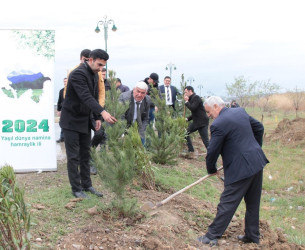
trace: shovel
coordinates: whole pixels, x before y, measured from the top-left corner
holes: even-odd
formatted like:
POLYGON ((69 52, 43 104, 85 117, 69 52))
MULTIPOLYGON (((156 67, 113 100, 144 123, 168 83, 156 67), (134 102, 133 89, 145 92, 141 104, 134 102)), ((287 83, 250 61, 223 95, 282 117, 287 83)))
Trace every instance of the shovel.
MULTIPOLYGON (((159 207, 163 205, 172 199, 176 196, 180 194, 194 186, 198 184, 209 177, 215 175, 213 174, 209 174, 201 178, 195 182, 187 186, 182 189, 171 195, 167 198, 159 202, 155 205, 151 202, 148 202, 142 206, 142 209, 147 210, 148 206, 150 209, 154 209, 159 207)), ((223 166, 222 166, 217 169, 217 172, 223 169, 223 166)), ((222 178, 221 180, 223 180, 222 178)))

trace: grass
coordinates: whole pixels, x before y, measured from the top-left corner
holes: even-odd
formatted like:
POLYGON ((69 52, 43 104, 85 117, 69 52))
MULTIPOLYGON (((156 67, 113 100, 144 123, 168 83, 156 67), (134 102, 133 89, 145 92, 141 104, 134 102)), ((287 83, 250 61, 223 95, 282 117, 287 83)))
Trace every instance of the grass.
MULTIPOLYGON (((161 166, 158 169, 155 173, 156 177, 156 184, 160 184, 164 189, 168 189, 173 188, 177 191, 194 182, 202 177, 207 174, 205 168, 198 169, 191 165, 186 167, 182 172, 178 164, 177 166, 172 166, 169 168, 165 168, 161 166)), ((212 200, 215 202, 220 192, 218 190, 211 182, 217 181, 216 177, 211 177, 209 181, 205 181, 193 187, 185 192, 197 198, 205 200, 213 198, 212 200)))
MULTIPOLYGON (((74 231, 75 226, 87 225, 90 217, 85 211, 92 207, 97 206, 98 211, 105 209, 105 204, 101 200, 101 199, 93 195, 89 194, 90 198, 84 202, 77 202, 76 207, 72 210, 66 209, 65 206, 73 197, 71 193, 71 189, 66 175, 59 172, 57 172, 49 178, 44 178, 44 173, 40 173, 43 184, 37 184, 40 188, 35 187, 33 188, 27 188, 26 197, 26 202, 31 205, 31 219, 32 225, 31 230, 31 234, 35 239, 45 235, 47 236, 48 247, 44 245, 45 249, 53 248, 57 241, 60 237, 74 231), (40 204, 44 206, 44 209, 35 209, 35 204, 40 204)), ((92 177, 94 183, 99 183, 98 176, 92 177)), ((58 165, 59 170, 66 167, 66 165, 58 165)))
MULTIPOLYGON (((264 175, 263 190, 261 206, 261 219, 270 221, 273 229, 281 226, 290 242, 305 245, 305 203, 304 199, 305 191, 305 184, 304 148, 297 147, 293 148, 277 143, 270 143, 264 142, 264 150, 270 162, 266 167, 264 171, 264 175), (293 187, 290 191, 286 191, 291 187, 293 187), (303 206, 303 210, 299 209, 303 206)), ((43 179, 43 183, 39 183, 39 188, 34 184, 29 183, 34 188, 27 188, 26 197, 29 204, 43 204, 46 209, 38 210, 32 209, 32 221, 35 225, 32 226, 32 235, 36 238, 42 235, 47 235, 48 239, 48 248, 55 245, 57 241, 62 235, 66 235, 71 232, 75 226, 86 225, 90 219, 89 215, 84 211, 96 205, 99 211, 105 209, 105 202, 101 202, 99 198, 90 195, 91 199, 85 202, 78 202, 73 210, 69 210, 64 207, 68 201, 72 198, 70 186, 66 175, 59 171, 49 177, 43 179)), ((163 188, 178 191, 187 185, 197 180, 206 174, 204 159, 200 157, 201 167, 191 165, 157 166, 156 177, 156 183, 163 188)), ((186 192, 196 198, 209 201, 216 206, 219 200, 221 190, 215 184, 220 181, 215 177, 212 177, 207 180, 193 187, 186 192)), ((265 131, 268 134, 274 130, 279 122, 284 118, 295 119, 295 112, 280 112, 276 111, 270 116, 265 115, 264 119, 265 131)), ((198 216, 202 219, 213 219, 215 215, 205 211, 198 211, 198 215, 184 215, 187 216, 198 216)), ((247 110, 252 116, 259 120, 261 116, 260 109, 251 109, 247 110)), ((101 186, 101 182, 97 176, 92 176, 93 182, 101 186)), ((242 217, 245 210, 243 202, 238 210, 242 217)), ((58 166, 60 168, 66 168, 66 164, 58 166)), ((304 111, 300 116, 305 117, 304 111)))
MULTIPOLYGON (((271 228, 275 229, 279 227, 283 229, 289 241, 297 244, 301 244, 305 245, 305 201, 304 197, 305 193, 305 166, 304 162, 305 148, 297 147, 292 148, 278 143, 269 143, 265 142, 263 148, 265 153, 270 162, 266 167, 264 171, 263 192, 261 206, 261 216, 260 218, 271 222, 271 228)), ((205 167, 203 161, 203 169, 195 169, 191 165, 183 171, 177 166, 170 169, 165 169, 160 167, 156 175, 158 182, 165 187, 170 187, 176 190, 183 188, 185 183, 191 183, 200 178, 206 170, 202 171, 205 167)), ((212 185, 213 180, 202 183, 193 187, 187 192, 197 198, 210 201, 216 206, 219 201, 219 190, 212 185)), ((292 120, 296 118, 293 111, 287 112, 274 111, 271 116, 264 114, 264 119, 265 133, 270 134, 277 126, 278 122, 285 118, 292 120)), ((250 115, 259 120, 261 119, 261 111, 257 108, 253 109, 251 108, 247 110, 250 115)), ((243 201, 237 211, 243 217, 246 208, 243 201)), ((300 111, 299 116, 305 118, 305 113, 300 111)))

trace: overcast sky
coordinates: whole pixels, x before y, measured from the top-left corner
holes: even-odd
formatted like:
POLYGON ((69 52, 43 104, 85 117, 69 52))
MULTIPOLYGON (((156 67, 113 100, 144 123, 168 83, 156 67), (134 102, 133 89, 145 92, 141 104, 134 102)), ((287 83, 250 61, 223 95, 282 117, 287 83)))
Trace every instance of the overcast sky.
MULTIPOLYGON (((234 82, 234 77, 243 76, 252 81, 270 80, 280 85, 283 91, 296 87, 305 89, 305 37, 304 26, 305 20, 303 0, 257 0, 253 1, 241 0, 193 0, 185 1, 159 0, 147 1, 119 0, 61 1, 25 0, 21 1, 1 1, 0 28, 52 29, 56 31, 55 40, 56 44, 55 71, 55 100, 59 90, 63 85, 63 80, 68 70, 78 64, 80 51, 86 48, 90 49, 105 48, 103 26, 99 34, 94 32, 97 22, 107 16, 115 21, 117 32, 111 32, 111 25, 108 33, 108 52, 110 56, 108 63, 108 69, 113 69, 124 84, 132 88, 138 80, 142 80, 153 72, 158 73, 162 85, 164 76, 169 75, 169 70, 165 70, 166 64, 173 63, 177 69, 172 71, 172 83, 179 88, 182 73, 186 80, 193 78, 192 85, 197 93, 201 93, 197 85, 203 85, 201 96, 212 94, 226 96, 225 84, 234 82)), ((6 62, 4 57, 2 63, 6 62)))

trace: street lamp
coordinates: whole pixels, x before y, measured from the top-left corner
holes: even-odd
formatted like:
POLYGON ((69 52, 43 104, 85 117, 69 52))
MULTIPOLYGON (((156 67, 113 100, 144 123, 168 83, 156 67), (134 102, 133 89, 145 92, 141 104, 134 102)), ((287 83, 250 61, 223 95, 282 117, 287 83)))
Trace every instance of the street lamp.
POLYGON ((201 90, 203 87, 204 86, 200 84, 201 85, 198 85, 199 90, 200 88, 200 97, 202 97, 201 94, 201 90))
POLYGON ((187 81, 189 84, 189 85, 193 85, 192 84, 195 80, 192 76, 188 78, 187 81))
POLYGON ((167 64, 165 69, 168 70, 169 68, 170 74, 170 79, 172 76, 172 69, 175 70, 176 70, 176 66, 170 62, 171 63, 167 64))
MULTIPOLYGON (((102 25, 104 28, 104 32, 105 46, 105 50, 107 53, 107 48, 108 32, 108 25, 112 24, 113 25, 112 27, 112 31, 116 32, 115 31, 117 30, 117 26, 116 28, 114 21, 112 19, 108 20, 107 21, 107 16, 104 16, 104 20, 98 21, 97 25, 95 29, 96 34, 97 33, 101 32, 100 31, 99 25, 102 25)), ((106 64, 106 79, 107 77, 107 62, 106 64)))

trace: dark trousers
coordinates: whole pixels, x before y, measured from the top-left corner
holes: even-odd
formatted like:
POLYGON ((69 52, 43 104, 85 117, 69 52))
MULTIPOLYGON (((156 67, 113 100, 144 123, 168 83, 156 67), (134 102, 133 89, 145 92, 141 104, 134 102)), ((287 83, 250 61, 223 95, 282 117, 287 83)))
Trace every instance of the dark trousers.
POLYGON ((59 140, 62 141, 64 141, 64 133, 62 129, 61 128, 60 136, 59 140))
POLYGON ((186 137, 188 149, 189 152, 194 152, 194 148, 193 147, 192 142, 189 135, 190 134, 198 130, 199 133, 205 147, 208 148, 209 144, 208 130, 208 126, 209 125, 198 128, 195 128, 193 123, 190 123, 187 131, 187 135, 186 137))
POLYGON ((90 150, 91 134, 89 128, 87 134, 80 133, 72 130, 63 129, 65 137, 65 143, 67 159, 67 163, 68 175, 71 187, 73 192, 78 192, 84 189, 92 186, 90 175, 90 168, 89 164, 90 156, 90 150))
POLYGON ((259 244, 259 212, 261 193, 262 189, 263 169, 261 171, 250 177, 231 184, 226 186, 225 187, 220 199, 220 203, 218 204, 216 217, 212 223, 209 227, 206 236, 211 239, 220 238, 223 234, 230 222, 243 197, 246 203, 245 226, 245 234, 247 238, 259 244))

